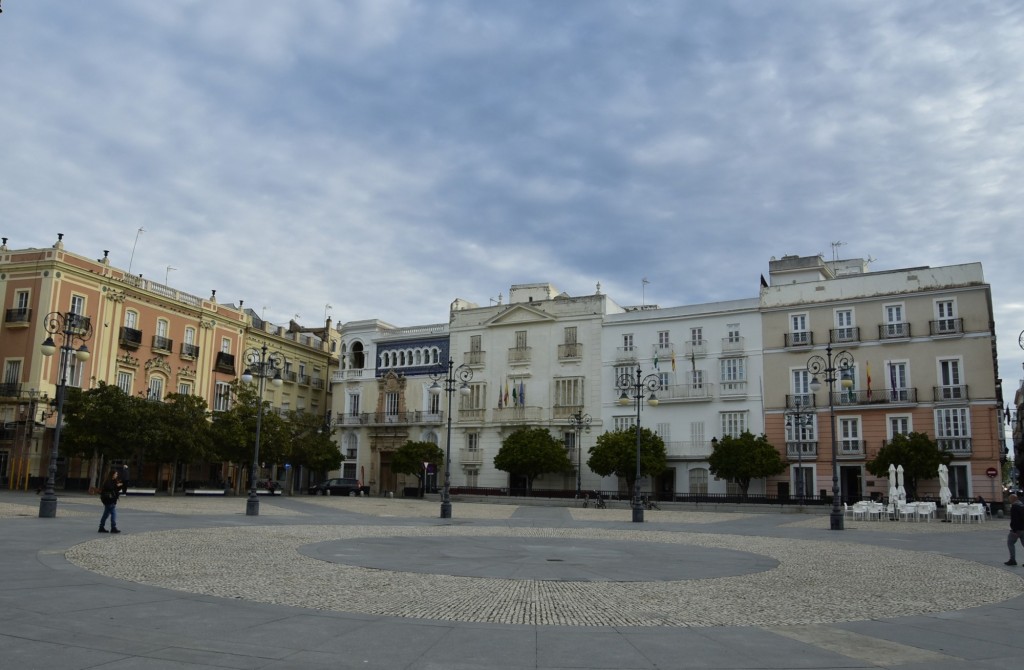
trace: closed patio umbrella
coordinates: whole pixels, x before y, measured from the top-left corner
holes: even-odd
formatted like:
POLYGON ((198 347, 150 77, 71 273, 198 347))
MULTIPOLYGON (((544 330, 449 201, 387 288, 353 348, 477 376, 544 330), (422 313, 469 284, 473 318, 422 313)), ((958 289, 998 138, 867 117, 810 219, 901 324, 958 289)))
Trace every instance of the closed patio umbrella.
POLYGON ((889 483, 888 498, 890 503, 895 503, 898 497, 898 493, 896 475, 896 467, 894 464, 890 464, 888 470, 888 477, 889 483))
POLYGON ((951 500, 951 492, 948 485, 948 467, 944 464, 940 464, 938 470, 940 490, 939 496, 942 506, 948 506, 951 500))
POLYGON ((904 469, 902 465, 898 465, 896 469, 897 492, 897 496, 900 501, 904 502, 908 499, 904 485, 904 469))

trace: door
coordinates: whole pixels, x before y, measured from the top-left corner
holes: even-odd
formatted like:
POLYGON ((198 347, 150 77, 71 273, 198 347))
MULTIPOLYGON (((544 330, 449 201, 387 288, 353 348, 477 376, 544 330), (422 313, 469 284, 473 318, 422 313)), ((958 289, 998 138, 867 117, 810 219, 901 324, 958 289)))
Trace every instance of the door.
POLYGON ((840 466, 840 488, 841 502, 852 504, 862 499, 862 474, 860 466, 840 466))

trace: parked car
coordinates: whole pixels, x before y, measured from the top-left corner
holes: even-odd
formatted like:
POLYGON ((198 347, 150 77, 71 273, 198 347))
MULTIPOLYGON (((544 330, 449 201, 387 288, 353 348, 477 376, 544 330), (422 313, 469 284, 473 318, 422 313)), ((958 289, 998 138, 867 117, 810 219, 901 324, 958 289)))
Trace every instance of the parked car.
POLYGON ((358 494, 369 495, 369 486, 361 486, 358 479, 340 478, 333 478, 309 487, 309 494, 322 495, 340 495, 345 496, 358 494))

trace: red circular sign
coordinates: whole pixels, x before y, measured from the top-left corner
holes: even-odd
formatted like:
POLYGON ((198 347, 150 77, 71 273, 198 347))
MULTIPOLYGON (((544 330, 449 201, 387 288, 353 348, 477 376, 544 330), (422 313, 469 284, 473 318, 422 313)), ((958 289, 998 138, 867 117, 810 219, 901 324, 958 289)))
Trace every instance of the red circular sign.
POLYGON ((995 478, 998 474, 997 468, 991 467, 986 470, 986 472, 987 476, 991 478, 995 478))

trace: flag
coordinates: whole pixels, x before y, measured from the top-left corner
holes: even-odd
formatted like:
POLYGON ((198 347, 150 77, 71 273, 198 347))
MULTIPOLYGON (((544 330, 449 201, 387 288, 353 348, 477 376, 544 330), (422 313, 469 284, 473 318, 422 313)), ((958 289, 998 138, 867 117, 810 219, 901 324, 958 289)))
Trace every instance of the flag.
POLYGON ((503 402, 502 391, 499 385, 498 398, 498 408, 501 409, 503 408, 503 402))
POLYGON ((509 403, 509 391, 507 379, 505 381, 504 398, 504 402, 507 407, 509 403))
POLYGON ((521 380, 519 388, 519 401, 521 406, 525 406, 525 384, 521 380))
POLYGON ((654 356, 653 363, 655 369, 658 369, 659 365, 659 360, 657 352, 656 352, 654 356))
POLYGON ((518 406, 517 390, 516 389, 515 384, 513 384, 512 389, 512 397, 513 405, 518 406))
POLYGON ((871 383, 872 381, 871 376, 871 371, 870 364, 868 361, 866 364, 866 378, 867 384, 866 397, 869 402, 872 400, 872 396, 871 383))
POLYGON ((676 370, 676 358, 674 350, 671 355, 671 363, 672 371, 675 372, 676 370))

